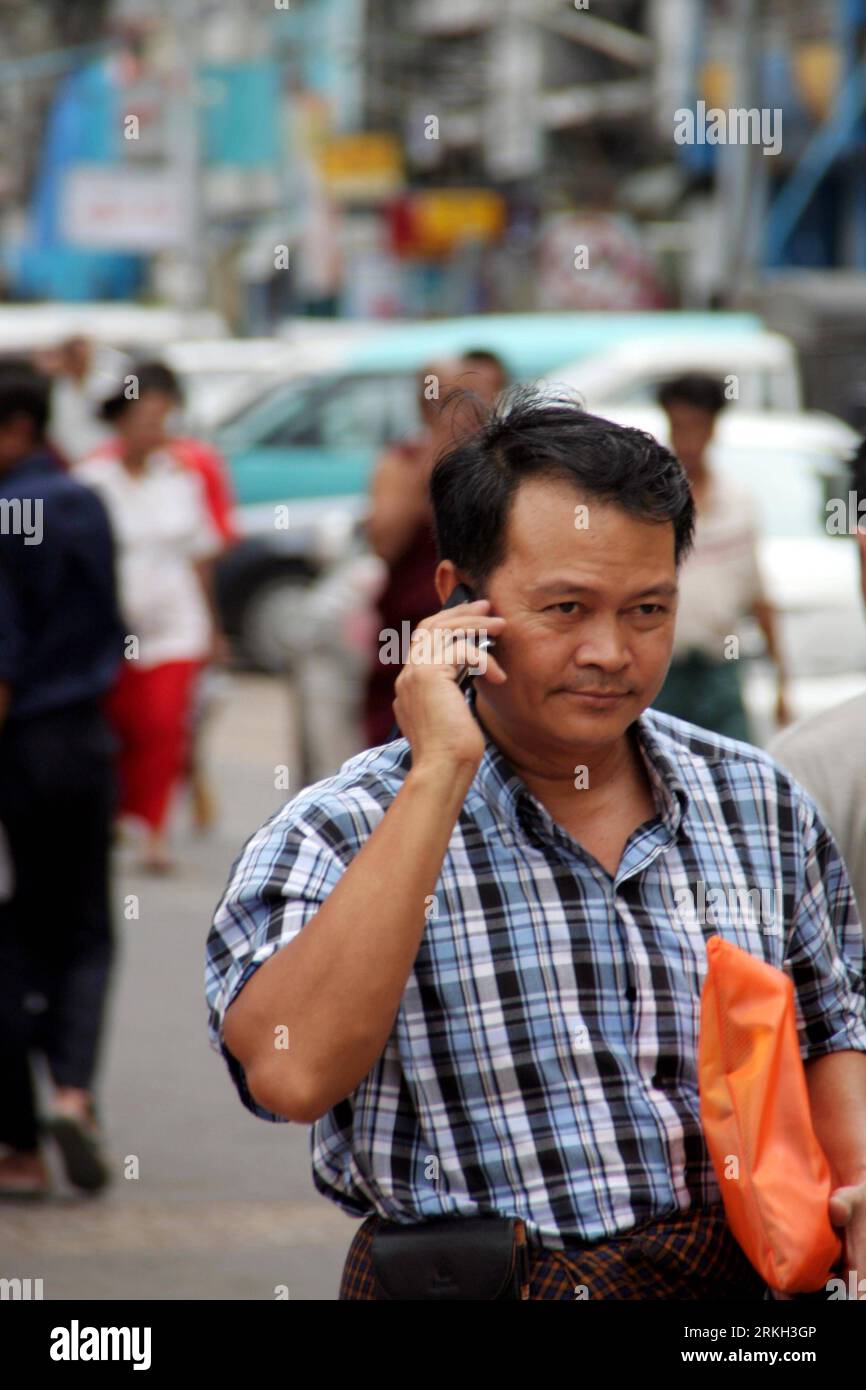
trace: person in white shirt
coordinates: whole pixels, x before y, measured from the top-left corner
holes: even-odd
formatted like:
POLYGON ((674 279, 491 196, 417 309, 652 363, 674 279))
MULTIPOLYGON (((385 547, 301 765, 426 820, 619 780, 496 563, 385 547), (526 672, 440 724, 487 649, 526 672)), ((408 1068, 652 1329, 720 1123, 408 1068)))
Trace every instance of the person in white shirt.
POLYGON ((172 867, 164 839, 172 793, 185 768, 197 678, 212 652, 215 636, 208 567, 221 545, 211 520, 201 477, 175 456, 165 431, 166 420, 175 403, 170 372, 157 362, 130 369, 138 395, 129 399, 125 389, 105 402, 103 413, 117 431, 116 447, 93 454, 76 468, 76 476, 99 493, 107 508, 117 542, 120 603, 126 627, 125 650, 120 679, 109 700, 108 712, 120 742, 121 814, 142 819, 148 830, 143 866, 157 872, 172 867))
MULTIPOLYGON (((822 810, 846 862, 861 919, 866 925, 866 696, 865 692, 798 722, 774 737, 767 749, 809 792, 822 810)), ((866 444, 864 440, 852 462, 851 490, 857 500, 856 543, 859 549, 862 593, 866 603, 866 444)))
POLYGON ((751 740, 735 647, 730 644, 745 616, 752 615, 762 631, 777 672, 776 722, 781 725, 788 721, 785 681, 773 609, 766 596, 758 559, 758 532, 752 495, 711 469, 707 456, 718 415, 727 403, 723 385, 711 377, 691 373, 664 384, 657 395, 670 426, 670 445, 688 475, 697 512, 694 547, 683 566, 679 581, 678 611, 672 661, 663 687, 653 704, 656 709, 728 737, 751 740))
POLYGON ((103 344, 97 344, 82 335, 75 335, 62 343, 56 354, 56 365, 51 392, 49 431, 52 440, 65 458, 73 465, 86 457, 112 435, 110 425, 99 415, 102 403, 130 362, 125 355, 103 344))

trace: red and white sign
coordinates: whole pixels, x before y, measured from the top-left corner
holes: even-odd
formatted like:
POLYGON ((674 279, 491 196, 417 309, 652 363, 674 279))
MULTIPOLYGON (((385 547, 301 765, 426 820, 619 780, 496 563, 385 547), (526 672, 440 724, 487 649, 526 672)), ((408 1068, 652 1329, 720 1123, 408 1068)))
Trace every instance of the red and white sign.
POLYGON ((176 174, 167 168, 148 169, 119 166, 81 164, 72 168, 66 177, 61 202, 62 225, 65 238, 70 243, 94 249, 147 253, 183 245, 187 232, 187 202, 176 174))

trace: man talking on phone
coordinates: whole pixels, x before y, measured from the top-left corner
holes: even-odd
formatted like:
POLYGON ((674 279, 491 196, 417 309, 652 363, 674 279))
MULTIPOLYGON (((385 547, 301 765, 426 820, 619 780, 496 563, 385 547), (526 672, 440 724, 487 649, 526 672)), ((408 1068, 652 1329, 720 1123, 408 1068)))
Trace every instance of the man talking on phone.
POLYGON ((717 933, 791 974, 815 1128, 835 1179, 829 1217, 845 1236, 847 1263, 866 1269, 866 1016, 862 933, 843 862, 814 804, 766 753, 649 709, 671 662, 679 567, 691 544, 695 516, 687 477, 676 459, 651 437, 522 388, 437 463, 430 481, 439 554, 435 585, 443 608, 420 624, 430 634, 478 632, 478 640, 419 641, 397 681, 394 711, 403 737, 350 759, 337 775, 304 790, 252 837, 234 867, 207 943, 211 1041, 223 1053, 244 1105, 264 1119, 313 1123, 312 1171, 316 1188, 362 1221, 348 1251, 339 1298, 761 1299, 766 1289, 731 1235, 699 1121, 697 1039, 707 937, 717 933), (711 890, 775 890, 785 912, 778 923, 702 911, 711 890), (445 608, 458 582, 478 598, 445 608), (461 689, 457 679, 464 665, 485 668, 461 689))

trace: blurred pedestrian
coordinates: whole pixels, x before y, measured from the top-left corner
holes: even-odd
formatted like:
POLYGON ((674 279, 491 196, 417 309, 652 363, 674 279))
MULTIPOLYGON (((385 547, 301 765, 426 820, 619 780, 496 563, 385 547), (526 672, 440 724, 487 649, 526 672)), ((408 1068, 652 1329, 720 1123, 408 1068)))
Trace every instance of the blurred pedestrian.
MULTIPOLYGON (((437 559, 428 486, 436 456, 477 423, 476 407, 489 407, 506 383, 505 369, 497 355, 480 349, 460 357, 427 364, 419 374, 419 404, 423 427, 415 437, 391 445, 380 457, 374 469, 366 531, 372 549, 389 566, 386 586, 378 601, 379 631, 410 632, 437 606, 434 578, 437 559)), ((368 678, 363 715, 367 746, 376 746, 389 740, 394 728, 393 703, 394 687, 401 665, 383 661, 378 653, 368 678)))
MULTIPOLYGON (((458 358, 430 363, 419 372, 419 407, 423 426, 417 435, 389 446, 377 461, 372 480, 366 534, 372 549, 388 566, 387 582, 378 602, 379 630, 391 629, 400 635, 406 622, 410 631, 436 607, 434 576, 437 560, 428 487, 430 474, 451 413, 441 409, 446 397, 458 387, 462 364, 458 358)), ((374 747, 389 740, 394 721, 392 705, 399 664, 383 662, 378 652, 367 681, 363 713, 366 744, 374 747)))
POLYGON ((110 429, 99 413, 104 399, 129 364, 125 355, 103 344, 98 344, 78 333, 65 340, 53 356, 49 431, 51 439, 65 459, 73 465, 89 454, 110 436, 110 429))
MULTIPOLYGON (((862 923, 866 924, 866 692, 801 721, 776 735, 767 750, 797 778, 818 803, 838 844, 849 871, 862 923)), ((856 529, 856 540, 859 550, 862 594, 866 603, 866 444, 864 440, 852 461, 851 489, 855 497, 859 524, 856 529)))
POLYGON ((460 379, 461 384, 481 397, 486 406, 492 406, 501 393, 510 385, 509 373, 501 357, 489 349, 480 348, 469 350, 462 354, 464 369, 460 379))
POLYGON ((93 455, 78 466, 77 475, 100 493, 108 508, 118 545, 121 605, 126 625, 125 661, 107 709, 120 741, 121 813, 144 821, 147 831, 142 867, 158 873, 173 868, 166 846, 166 828, 172 794, 187 766, 196 683, 204 666, 214 653, 217 628, 214 617, 210 563, 221 543, 211 520, 203 478, 181 459, 167 427, 177 402, 169 371, 160 364, 144 363, 130 370, 137 394, 129 397, 125 388, 106 401, 102 411, 116 431, 116 448, 93 455))
MULTIPOLYGON (((180 382, 175 373, 161 362, 153 361, 137 366, 138 373, 144 371, 152 393, 155 389, 173 403, 165 418, 163 444, 177 461, 200 477, 210 518, 218 540, 213 559, 240 539, 235 516, 236 500, 223 456, 211 444, 184 431, 182 417, 184 398, 180 382)), ((212 648, 213 663, 204 669, 197 683, 185 771, 191 795, 193 818, 196 829, 208 830, 216 818, 215 800, 207 770, 203 749, 204 730, 215 703, 222 675, 213 667, 229 659, 229 644, 217 625, 212 648)), ((113 435, 95 451, 96 456, 120 458, 120 438, 113 435)), ((216 614, 212 570, 205 566, 203 576, 208 586, 211 609, 216 614)))
POLYGON ((0 818, 9 852, 9 879, 0 909, 0 1141, 7 1150, 0 1159, 0 1195, 40 1195, 47 1192, 50 1178, 42 1155, 29 1053, 43 1052, 55 1090, 47 1127, 58 1141, 70 1180, 83 1189, 99 1189, 108 1179, 93 1091, 112 953, 112 939, 107 886, 109 840, 114 797, 113 740, 101 706, 122 658, 122 628, 115 597, 113 543, 108 519, 100 500, 61 470, 45 446, 50 382, 25 362, 0 364, 0 494, 3 522, 0 532, 0 818))
POLYGON ((708 455, 718 417, 727 402, 723 385, 713 377, 690 373, 664 384, 657 397, 668 418, 671 448, 688 474, 697 513, 694 549, 681 570, 673 660, 661 691, 653 703, 654 708, 723 735, 748 741, 750 733, 743 697, 739 660, 725 649, 745 617, 752 616, 760 627, 777 674, 776 719, 779 725, 788 721, 784 674, 773 609, 766 596, 758 558, 758 538, 752 495, 712 468, 708 455))

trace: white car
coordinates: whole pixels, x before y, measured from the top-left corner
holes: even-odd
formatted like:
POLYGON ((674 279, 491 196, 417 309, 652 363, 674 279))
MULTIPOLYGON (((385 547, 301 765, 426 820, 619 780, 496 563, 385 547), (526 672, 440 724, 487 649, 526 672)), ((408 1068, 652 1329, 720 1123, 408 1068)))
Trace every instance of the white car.
MULTIPOLYGON (((866 689, 866 615, 861 586, 858 548, 853 534, 834 534, 828 502, 833 497, 847 501, 850 484, 846 466, 861 437, 837 418, 816 412, 792 414, 730 410, 720 415, 711 451, 711 465, 753 493, 762 532, 759 557, 769 596, 779 614, 781 647, 790 679, 790 702, 794 718, 805 718, 866 689)), ((745 671, 745 695, 755 741, 764 743, 773 731, 774 677, 755 626, 742 629, 742 652, 749 658, 745 671)), ((667 417, 657 406, 640 409, 609 409, 604 414, 618 422, 646 430, 668 444, 667 417)))
POLYGON ((278 336, 263 338, 186 339, 169 344, 161 354, 164 361, 181 377, 184 388, 187 424, 192 429, 208 430, 219 426, 274 387, 300 377, 339 370, 348 357, 350 349, 362 339, 384 328, 379 324, 309 319, 289 319, 279 326, 278 336))
POLYGON ((184 340, 168 345, 161 354, 162 360, 180 376, 184 392, 186 425, 189 429, 206 431, 219 426, 273 387, 297 377, 307 375, 311 367, 322 364, 318 354, 307 347, 269 338, 242 339, 228 338, 220 341, 184 340))
POLYGON ((547 373, 547 384, 578 392, 588 410, 606 415, 610 409, 655 404, 657 389, 669 379, 690 372, 702 372, 728 382, 731 402, 747 410, 800 411, 802 404, 801 383, 795 347, 784 335, 765 331, 711 334, 704 331, 674 335, 638 335, 547 373))

